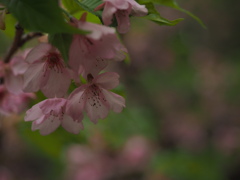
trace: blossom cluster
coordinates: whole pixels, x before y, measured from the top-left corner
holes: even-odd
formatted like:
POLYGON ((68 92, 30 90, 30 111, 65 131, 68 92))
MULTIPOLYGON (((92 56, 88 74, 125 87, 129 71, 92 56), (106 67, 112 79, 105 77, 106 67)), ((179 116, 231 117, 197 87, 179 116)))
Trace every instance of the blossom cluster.
MULTIPOLYGON (((129 14, 141 16, 147 14, 147 9, 143 6, 138 4, 133 0, 103 0, 103 3, 94 10, 104 9, 102 17, 105 25, 91 23, 86 21, 87 13, 84 13, 79 20, 71 18, 69 23, 75 27, 90 32, 86 35, 80 34, 73 35, 73 39, 69 51, 69 57, 67 63, 63 58, 59 50, 51 44, 47 42, 42 42, 32 49, 24 52, 21 59, 16 56, 8 63, 2 63, 0 67, 4 81, 4 88, 18 96, 21 94, 25 96, 33 97, 29 93, 40 91, 49 99, 47 99, 35 105, 26 112, 25 121, 33 121, 32 126, 32 130, 40 130, 41 135, 47 135, 57 129, 60 125, 69 132, 76 134, 83 128, 82 122, 85 112, 93 123, 97 123, 99 119, 106 118, 110 110, 119 113, 125 106, 125 99, 121 96, 109 91, 119 85, 119 75, 114 72, 107 72, 101 73, 111 61, 121 61, 125 59, 125 54, 127 50, 117 37, 115 28, 108 27, 114 18, 116 18, 118 25, 117 29, 119 33, 126 33, 129 28, 129 14), (77 88, 68 95, 70 85, 74 82, 77 88), (86 79, 87 83, 83 84, 80 80, 80 76, 86 79), (18 64, 14 62, 20 60, 18 64)), ((3 99, 0 99, 0 103, 2 103, 3 99)))

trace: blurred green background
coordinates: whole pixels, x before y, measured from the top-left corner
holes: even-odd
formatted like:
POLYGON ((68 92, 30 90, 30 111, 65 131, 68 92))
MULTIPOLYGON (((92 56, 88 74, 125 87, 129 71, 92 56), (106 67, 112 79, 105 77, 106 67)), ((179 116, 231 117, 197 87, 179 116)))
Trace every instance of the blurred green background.
MULTIPOLYGON (((0 179, 7 180, 122 180, 240 180, 240 64, 239 37, 240 23, 238 14, 240 2, 232 0, 226 1, 222 0, 200 1, 178 0, 180 6, 190 11, 202 19, 208 29, 203 29, 196 21, 184 14, 170 8, 158 6, 159 11, 164 18, 173 19, 184 17, 184 21, 173 27, 160 26, 141 18, 132 18, 131 31, 121 37, 129 52, 131 63, 112 63, 108 70, 115 71, 121 75, 121 85, 114 91, 125 96, 127 101, 126 107, 122 113, 118 114, 111 113, 107 119, 101 120, 95 125, 84 119, 85 129, 78 135, 72 135, 60 128, 49 136, 42 136, 37 132, 31 132, 31 123, 22 122, 24 115, 1 118, 0 131, 0 179)), ((4 54, 10 43, 9 38, 0 33, 0 54, 4 54)))

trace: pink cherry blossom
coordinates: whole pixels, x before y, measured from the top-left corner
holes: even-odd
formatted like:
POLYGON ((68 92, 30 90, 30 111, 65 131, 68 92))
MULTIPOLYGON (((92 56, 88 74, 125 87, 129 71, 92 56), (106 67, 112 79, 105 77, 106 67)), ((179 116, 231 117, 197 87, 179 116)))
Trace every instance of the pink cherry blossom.
POLYGON ((101 25, 97 24, 90 23, 85 21, 86 14, 84 14, 79 22, 75 19, 72 19, 74 25, 83 30, 90 31, 90 33, 86 35, 74 35, 72 45, 71 43, 69 54, 69 63, 70 67, 80 74, 81 73, 86 79, 87 74, 91 74, 95 76, 108 65, 108 62, 113 60, 120 61, 124 59, 125 57, 124 53, 127 52, 126 48, 121 44, 115 33, 115 29, 101 25))
POLYGON ((23 90, 23 75, 26 70, 28 66, 28 65, 24 60, 30 50, 31 49, 28 49, 24 51, 19 53, 11 59, 9 63, 0 62, 0 78, 1 76, 4 80, 4 83, 6 87, 11 93, 18 94, 23 93, 22 88, 23 90))
POLYGON ((45 135, 47 135, 51 133, 57 129, 60 125, 67 131, 75 134, 79 133, 80 129, 83 129, 82 121, 83 115, 81 114, 79 115, 78 120, 74 120, 66 113, 65 109, 67 101, 66 99, 60 98, 50 98, 52 99, 47 99, 35 105, 30 109, 26 112, 25 121, 33 121, 32 125, 32 129, 33 131, 38 129, 40 130, 40 134, 45 135))
POLYGON ((107 72, 97 76, 94 78, 90 75, 88 75, 88 79, 89 83, 85 85, 83 85, 76 89, 70 94, 69 99, 67 106, 69 113, 75 119, 81 117, 81 113, 84 109, 92 122, 97 123, 97 120, 106 118, 110 109, 118 113, 122 111, 123 107, 125 107, 125 99, 122 97, 108 90, 115 88, 119 83, 119 75, 113 72, 107 72))
POLYGON ((41 43, 31 50, 25 60, 30 64, 24 75, 24 92, 35 92, 39 90, 39 89, 43 92, 45 96, 50 97, 62 97, 66 94, 68 89, 71 82, 72 73, 70 69, 66 68, 63 60, 59 52, 56 48, 51 45, 47 43, 41 43))
POLYGON ((35 95, 32 93, 26 93, 14 94, 8 91, 4 85, 0 85, 0 114, 7 115, 13 114, 14 113, 18 114, 20 113, 26 108, 29 101, 31 99, 35 98, 35 95))
POLYGON ((112 20, 114 16, 116 17, 118 25, 117 29, 119 33, 125 33, 129 30, 130 26, 129 14, 130 15, 139 16, 143 16, 147 15, 148 11, 145 6, 146 5, 140 5, 134 0, 102 0, 105 2, 94 9, 97 10, 104 8, 102 16, 104 24, 107 25, 108 25, 112 24, 112 20))

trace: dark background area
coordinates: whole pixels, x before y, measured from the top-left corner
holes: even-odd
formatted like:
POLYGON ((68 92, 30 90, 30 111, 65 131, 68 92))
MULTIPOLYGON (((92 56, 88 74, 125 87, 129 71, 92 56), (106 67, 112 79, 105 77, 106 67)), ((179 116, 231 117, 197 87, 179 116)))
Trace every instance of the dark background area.
MULTIPOLYGON (((91 180, 239 180, 240 151, 240 67, 239 32, 240 28, 239 13, 240 2, 232 0, 227 1, 219 0, 204 1, 198 0, 193 1, 179 0, 179 5, 198 16, 206 24, 207 29, 202 28, 195 20, 185 14, 169 8, 159 6, 158 9, 161 15, 169 19, 184 17, 184 21, 173 27, 160 26, 141 18, 133 18, 130 32, 123 36, 123 42, 129 50, 131 63, 125 63, 111 64, 110 70, 119 72, 121 76, 121 85, 114 91, 125 96, 127 100, 126 109, 120 114, 111 113, 107 119, 99 121, 97 125, 90 123, 88 118, 84 120, 85 129, 78 135, 72 135, 60 128, 49 136, 42 136, 30 130, 31 124, 23 121, 24 115, 3 118, 0 127, 0 179, 7 180, 52 180, 56 179, 91 180)), ((1 35, 0 47, 3 48, 1 52, 9 45, 7 38, 1 35)))

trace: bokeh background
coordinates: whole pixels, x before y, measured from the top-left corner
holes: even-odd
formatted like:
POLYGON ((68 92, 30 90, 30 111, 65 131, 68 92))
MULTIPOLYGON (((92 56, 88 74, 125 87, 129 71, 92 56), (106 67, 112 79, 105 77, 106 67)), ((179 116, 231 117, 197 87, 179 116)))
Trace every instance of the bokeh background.
MULTIPOLYGON (((157 6, 161 15, 169 19, 184 17, 184 21, 173 27, 160 26, 141 18, 132 18, 132 30, 121 38, 128 49, 131 61, 111 65, 108 70, 117 71, 121 76, 121 85, 114 91, 126 97, 127 106, 122 113, 118 114, 111 113, 107 119, 101 120, 95 125, 90 123, 88 119, 84 120, 85 129, 78 135, 69 134, 60 128, 49 136, 42 136, 37 132, 31 132, 31 124, 23 121, 24 114, 19 116, 1 117, 0 128, 0 180, 156 180, 240 180, 240 61, 239 32, 240 28, 239 13, 240 2, 232 0, 227 1, 221 0, 201 1, 178 0, 180 6, 190 11, 202 19, 208 29, 202 28, 197 22, 190 17, 178 11, 165 7, 157 6)), ((0 54, 4 53, 9 46, 11 39, 0 32, 0 54)))

